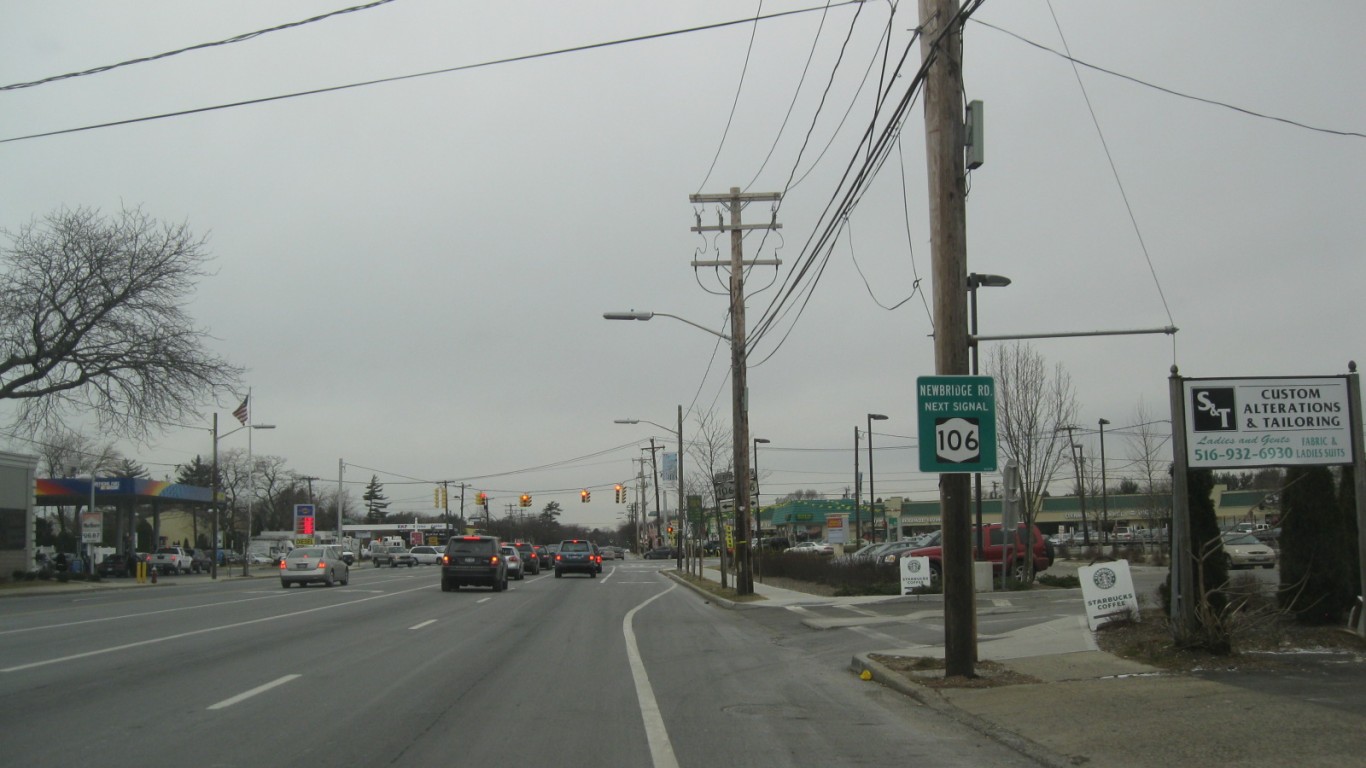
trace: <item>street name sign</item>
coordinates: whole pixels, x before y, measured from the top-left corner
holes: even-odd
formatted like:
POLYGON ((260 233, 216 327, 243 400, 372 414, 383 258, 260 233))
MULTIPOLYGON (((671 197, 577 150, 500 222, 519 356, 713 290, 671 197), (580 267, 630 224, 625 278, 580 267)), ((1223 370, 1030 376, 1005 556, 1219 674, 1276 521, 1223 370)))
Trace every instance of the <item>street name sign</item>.
POLYGON ((994 378, 989 376, 923 376, 917 378, 917 393, 919 464, 920 471, 938 473, 965 473, 994 472, 997 468, 997 451, 994 378))

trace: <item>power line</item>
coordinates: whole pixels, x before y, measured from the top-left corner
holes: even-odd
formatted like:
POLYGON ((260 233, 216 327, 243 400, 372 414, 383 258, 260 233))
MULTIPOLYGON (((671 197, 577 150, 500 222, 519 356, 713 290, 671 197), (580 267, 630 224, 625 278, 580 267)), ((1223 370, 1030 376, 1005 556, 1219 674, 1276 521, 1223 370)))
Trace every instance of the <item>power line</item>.
POLYGON ((389 3, 394 0, 377 0, 368 4, 350 7, 302 20, 238 35, 222 40, 194 45, 162 53, 80 71, 43 78, 35 81, 16 83, 0 87, 0 91, 17 90, 68 79, 77 78, 110 71, 119 68, 158 60, 192 51, 247 41, 269 33, 305 25, 339 15, 365 10, 389 3))
POLYGON ((1282 123, 1307 130, 1333 135, 1360 138, 1366 138, 1366 133, 1313 126, 1294 120, 1267 114, 1213 99, 1198 96, 1178 91, 1146 81, 1090 63, 1031 40, 1011 31, 984 21, 973 19, 976 23, 1014 38, 1026 44, 1055 55, 1080 66, 1084 67, 1177 97, 1227 109, 1253 117, 1282 123))
MULTIPOLYGON (((270 96, 121 120, 112 121, 0 139, 1 144, 166 119, 260 104, 433 76, 593 50, 751 23, 822 10, 826 7, 815 7, 773 13, 758 17, 727 21, 681 29, 522 55, 439 69, 270 96)), ((864 0, 845 0, 833 7, 854 4, 861 5, 864 0)))

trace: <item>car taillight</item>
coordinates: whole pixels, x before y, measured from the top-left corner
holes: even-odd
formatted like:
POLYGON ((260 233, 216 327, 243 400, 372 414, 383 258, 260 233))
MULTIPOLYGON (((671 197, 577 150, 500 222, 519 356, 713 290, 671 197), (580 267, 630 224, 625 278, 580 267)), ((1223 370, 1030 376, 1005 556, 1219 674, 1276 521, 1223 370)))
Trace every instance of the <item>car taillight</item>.
POLYGON ((280 562, 279 567, 281 570, 286 569, 286 564, 283 558, 280 562))
POLYGON ((494 565, 498 564, 499 560, 499 556, 496 555, 491 557, 490 564, 494 565))
POLYGON ((317 565, 318 570, 319 569, 325 569, 326 566, 324 561, 320 560, 317 565))
POLYGON ((450 562, 450 556, 448 555, 443 555, 441 559, 442 559, 443 564, 449 564, 450 562))

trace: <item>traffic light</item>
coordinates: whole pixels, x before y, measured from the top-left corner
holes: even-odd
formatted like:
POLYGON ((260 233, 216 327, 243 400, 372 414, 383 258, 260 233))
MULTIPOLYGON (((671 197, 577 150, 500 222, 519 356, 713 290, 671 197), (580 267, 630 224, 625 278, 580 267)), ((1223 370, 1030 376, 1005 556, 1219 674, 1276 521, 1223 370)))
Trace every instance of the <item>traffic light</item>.
POLYGON ((440 499, 440 486, 434 488, 434 508, 441 508, 440 499))
POLYGON ((624 503, 625 499, 625 487, 621 484, 616 484, 615 489, 615 503, 624 503))
POLYGON ((530 494, 523 493, 520 497, 519 503, 521 507, 531 507, 532 498, 530 494))
POLYGON ((667 532, 671 537, 674 532, 674 527, 670 524, 667 528, 667 532))
POLYGON ((591 498, 591 494, 589 490, 585 489, 581 491, 581 502, 585 503, 589 502, 591 498))
POLYGON ((487 508, 488 504, 488 494, 484 492, 478 492, 476 496, 476 501, 477 505, 487 508))

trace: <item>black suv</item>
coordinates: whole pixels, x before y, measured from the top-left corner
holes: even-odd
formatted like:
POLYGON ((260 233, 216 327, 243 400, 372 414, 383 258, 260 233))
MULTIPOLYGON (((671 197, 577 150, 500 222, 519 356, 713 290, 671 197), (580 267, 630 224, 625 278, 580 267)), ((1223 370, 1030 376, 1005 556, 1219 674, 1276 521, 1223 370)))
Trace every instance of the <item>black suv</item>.
POLYGON ((555 557, 554 564, 555 577, 560 578, 562 574, 575 572, 587 573, 594 579, 600 570, 600 556, 595 545, 591 542, 586 540, 563 540, 555 557))
POLYGON ((489 536, 459 536, 450 539, 441 560, 442 572, 441 586, 443 591, 457 590, 464 585, 490 586, 495 592, 506 590, 508 580, 506 559, 501 555, 499 539, 489 536))
POLYGON ((516 542, 513 546, 516 548, 523 562, 523 570, 524 574, 530 574, 534 575, 539 574, 543 566, 540 560, 540 555, 532 544, 525 542, 516 542))

